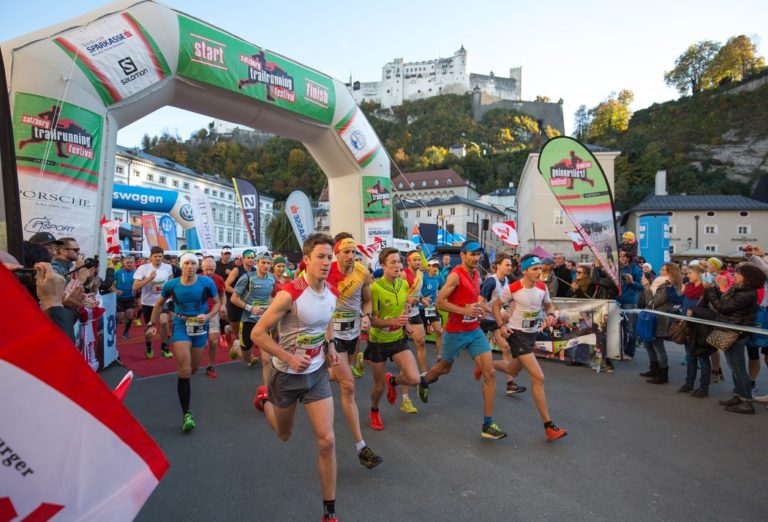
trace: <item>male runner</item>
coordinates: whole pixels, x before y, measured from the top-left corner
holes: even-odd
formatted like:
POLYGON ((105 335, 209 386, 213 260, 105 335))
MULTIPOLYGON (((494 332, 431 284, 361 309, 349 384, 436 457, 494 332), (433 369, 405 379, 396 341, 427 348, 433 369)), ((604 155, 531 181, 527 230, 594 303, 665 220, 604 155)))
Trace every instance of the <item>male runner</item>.
POLYGON ((334 250, 336 261, 332 264, 327 282, 336 289, 338 295, 336 307, 333 318, 333 327, 336 351, 339 355, 339 365, 331 368, 331 378, 340 384, 342 405, 355 445, 360 463, 370 469, 381 463, 383 459, 377 455, 364 443, 360 426, 359 413, 355 397, 355 379, 350 366, 356 362, 356 354, 360 332, 370 330, 371 296, 370 291, 371 277, 367 269, 359 263, 355 262, 356 243, 350 234, 342 232, 336 235, 334 250))
POLYGON ((218 313, 220 305, 220 299, 214 283, 211 279, 197 276, 198 265, 196 255, 187 253, 181 257, 182 275, 165 283, 159 297, 152 310, 148 325, 148 331, 152 337, 157 329, 154 324, 159 320, 166 300, 172 296, 174 304, 173 346, 178 367, 178 376, 177 389, 183 416, 182 431, 186 433, 194 429, 196 425, 190 409, 191 390, 190 381, 191 375, 196 373, 205 348, 208 335, 208 321, 218 313), (213 299, 213 307, 208 311, 208 299, 213 299))
POLYGON ((397 402, 397 385, 413 386, 419 383, 419 376, 415 359, 408 347, 405 333, 411 333, 411 328, 406 311, 408 284, 400 275, 402 268, 399 250, 388 246, 379 253, 379 262, 383 270, 383 275, 371 285, 372 314, 371 321, 372 325, 369 335, 369 341, 363 358, 371 363, 374 381, 371 393, 370 425, 375 431, 384 429, 378 406, 381 395, 386 385, 386 398, 391 405, 397 402), (401 373, 395 377, 390 373, 385 373, 385 364, 387 359, 392 360, 400 369, 401 373))
MULTIPOLYGON (((502 351, 503 361, 494 361, 494 368, 505 373, 509 369, 511 373, 507 375, 506 394, 510 395, 525 392, 527 388, 516 384, 514 380, 522 368, 521 364, 511 356, 509 345, 499 330, 499 325, 494 317, 492 307, 503 291, 508 285, 508 278, 512 273, 513 267, 510 257, 504 254, 498 254, 492 266, 496 272, 488 277, 482 283, 480 291, 480 301, 486 311, 485 317, 481 322, 481 328, 485 333, 492 332, 496 343, 502 351)), ((477 381, 481 375, 480 369, 476 365, 474 375, 477 381)), ((502 313, 504 319, 508 319, 508 314, 502 313)))
POLYGON ((122 262, 122 267, 115 272, 114 281, 112 285, 112 290, 116 295, 116 301, 117 317, 118 323, 124 324, 125 329, 122 336, 124 338, 128 338, 130 328, 136 318, 136 312, 135 297, 133 291, 133 280, 135 268, 135 259, 131 256, 126 256, 122 262))
POLYGON ((235 263, 232 259, 232 254, 231 247, 227 246, 223 246, 221 249, 220 254, 221 255, 219 263, 216 264, 215 273, 221 277, 222 279, 226 279, 231 271, 235 268, 235 263))
MULTIPOLYGON (((145 325, 145 330, 144 334, 146 347, 146 357, 151 358, 155 355, 152 346, 152 339, 154 335, 150 331, 157 332, 157 328, 151 329, 154 324, 151 319, 153 308, 160 299, 163 285, 173 278, 171 265, 163 263, 163 250, 160 246, 151 247, 149 262, 140 266, 135 270, 133 278, 133 292, 141 290, 140 302, 145 325)), ((169 326, 168 313, 164 310, 158 315, 161 351, 164 358, 170 358, 174 355, 167 349, 167 342, 169 335, 169 326)))
MULTIPOLYGON (((411 251, 406 256, 407 267, 401 272, 401 276, 408 284, 407 310, 409 323, 411 327, 410 335, 416 348, 416 358, 420 374, 425 373, 427 369, 425 339, 425 328, 422 314, 423 298, 422 294, 423 282, 423 273, 421 263, 421 254, 417 251, 411 251)), ((417 409, 413 405, 408 394, 408 387, 403 387, 401 410, 407 413, 417 413, 417 409)))
MULTIPOLYGON (((261 252, 256 257, 256 270, 246 273, 240 277, 234 287, 234 291, 232 295, 232 301, 235 306, 243 310, 240 322, 240 330, 242 358, 248 366, 254 366, 259 361, 259 356, 255 355, 251 358, 251 349, 253 345, 250 334, 255 325, 265 312, 270 303, 275 280, 270 271, 272 261, 270 255, 266 252, 261 252)), ((266 385, 269 381, 269 354, 261 352, 263 381, 266 385)))
MULTIPOLYGON (((230 357, 235 360, 239 356, 240 346, 242 343, 240 339, 240 320, 244 309, 235 305, 232 300, 232 295, 234 291, 234 286, 240 277, 244 274, 254 270, 255 251, 248 249, 243 251, 241 261, 241 265, 236 265, 231 270, 225 281, 225 288, 227 295, 227 306, 226 310, 230 323, 230 336, 234 335, 236 339, 228 337, 228 341, 231 347, 230 352, 230 357)), ((244 360, 248 365, 253 361, 249 359, 244 360)))
POLYGON ((495 384, 495 372, 493 367, 491 349, 479 323, 485 312, 479 301, 479 273, 477 268, 482 248, 480 244, 474 241, 466 241, 462 244, 460 253, 461 263, 449 273, 445 286, 438 292, 437 307, 449 313, 444 336, 442 359, 432 366, 419 385, 419 398, 426 403, 428 398, 428 384, 434 382, 442 375, 449 373, 456 358, 462 349, 467 349, 480 368, 483 378, 483 399, 484 419, 480 437, 491 439, 500 439, 507 436, 492 419, 495 384))
POLYGON ((257 392, 257 407, 263 408, 270 426, 282 441, 287 441, 292 434, 297 400, 304 405, 315 435, 318 448, 318 467, 323 498, 323 521, 335 521, 336 467, 333 403, 325 357, 334 366, 339 364, 339 356, 335 349, 332 318, 336 305, 335 290, 326 282, 332 261, 333 240, 325 234, 312 234, 305 240, 302 251, 306 267, 304 276, 285 285, 251 332, 252 341, 271 356, 273 370, 267 392, 262 385, 257 392), (279 345, 269 333, 276 325, 279 333, 279 345))
MULTIPOLYGON (((521 259, 522 278, 506 287, 493 305, 493 312, 497 323, 503 325, 500 329, 501 336, 507 337, 512 357, 518 359, 532 379, 532 396, 541 417, 544 423, 546 438, 551 441, 559 439, 567 435, 566 430, 557 427, 550 419, 544 389, 544 374, 533 352, 536 334, 541 329, 542 308, 547 312, 544 329, 557 323, 557 319, 547 286, 540 279, 542 262, 536 255, 528 254, 521 259), (514 305, 509 321, 505 323, 500 309, 511 301, 514 305)), ((502 365, 496 366, 501 372, 512 373, 515 369, 511 363, 507 369, 503 369, 502 365)))
MULTIPOLYGON (((220 328, 220 310, 226 306, 226 300, 225 283, 224 279, 215 273, 216 263, 214 257, 210 256, 203 259, 202 267, 202 275, 213 280, 219 296, 221 303, 219 310, 211 319, 209 323, 208 344, 208 365, 206 369, 206 375, 211 378, 217 378, 218 374, 214 368, 213 363, 216 357, 219 340, 220 328)), ((213 305, 213 300, 209 298, 208 305, 208 310, 212 309, 213 305)))
POLYGON ((441 359, 443 335, 442 319, 435 305, 438 292, 444 284, 445 280, 440 273, 440 262, 436 259, 431 259, 428 263, 427 273, 423 277, 422 293, 423 311, 423 324, 428 333, 433 333, 435 337, 437 360, 441 359))

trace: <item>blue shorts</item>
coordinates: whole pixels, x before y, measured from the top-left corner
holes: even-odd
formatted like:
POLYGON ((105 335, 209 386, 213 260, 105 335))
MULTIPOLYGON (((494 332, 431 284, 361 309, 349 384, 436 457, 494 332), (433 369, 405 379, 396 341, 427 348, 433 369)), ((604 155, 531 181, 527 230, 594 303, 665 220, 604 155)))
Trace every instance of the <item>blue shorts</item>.
POLYGON ((470 356, 474 358, 483 353, 491 351, 491 348, 481 328, 477 328, 469 332, 445 332, 443 335, 442 358, 449 363, 453 363, 461 350, 466 348, 469 352, 470 356))
POLYGON ((184 317, 176 316, 173 322, 173 329, 172 342, 192 342, 192 348, 204 348, 207 344, 209 328, 209 324, 207 321, 204 326, 204 334, 191 336, 187 334, 186 326, 184 317))

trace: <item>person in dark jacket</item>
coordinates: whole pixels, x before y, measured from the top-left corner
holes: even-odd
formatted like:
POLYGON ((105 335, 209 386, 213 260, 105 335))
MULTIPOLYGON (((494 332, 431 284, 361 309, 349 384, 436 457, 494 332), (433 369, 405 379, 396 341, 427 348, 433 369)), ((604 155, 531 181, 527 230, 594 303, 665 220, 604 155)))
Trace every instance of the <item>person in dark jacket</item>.
MULTIPOLYGON (((711 368, 710 355, 713 349, 704 341, 712 329, 708 327, 704 330, 700 328, 705 325, 690 322, 687 323, 688 337, 685 345, 687 370, 685 382, 677 391, 683 393, 691 392, 692 397, 702 398, 708 396, 711 368), (699 365, 701 369, 700 387, 694 390, 694 385, 699 365)), ((682 303, 682 313, 690 317, 701 317, 701 312, 695 315, 695 311, 699 308, 704 299, 704 287, 700 276, 706 271, 704 267, 699 265, 690 266, 688 274, 688 282, 684 288, 682 303)))
MULTIPOLYGON (((705 290, 705 295, 708 303, 717 313, 717 321, 752 327, 755 319, 757 307, 757 289, 762 288, 766 281, 766 276, 761 269, 752 264, 742 263, 736 269, 734 275, 734 284, 723 293, 715 285, 709 285, 705 290)), ((746 366, 745 353, 745 345, 750 334, 741 331, 736 341, 730 348, 725 351, 725 358, 731 370, 734 386, 734 396, 728 400, 720 401, 727 411, 735 413, 754 414, 751 386, 746 366)))
POLYGON ((554 267, 551 269, 558 282, 557 290, 553 297, 568 297, 570 293, 570 285, 572 281, 571 270, 566 266, 564 256, 562 253, 554 253, 554 267))
POLYGON ((575 277, 570 286, 570 295, 567 297, 583 299, 594 299, 598 298, 599 286, 592 281, 590 270, 588 266, 582 264, 577 266, 575 277))
MULTIPOLYGON (((641 283, 643 275, 641 268, 627 252, 620 251, 619 256, 620 269, 621 294, 618 299, 620 305, 623 310, 632 310, 639 307, 639 294, 643 294, 643 287, 641 283)), ((636 333, 637 313, 630 313, 625 315, 622 321, 622 348, 624 357, 630 359, 634 357, 636 348, 637 338, 636 333)), ((651 371, 650 369, 647 376, 651 376, 651 371)))
MULTIPOLYGON (((641 281, 645 290, 646 308, 670 313, 673 305, 669 302, 667 288, 668 283, 679 289, 682 284, 682 277, 679 267, 672 263, 666 263, 662 266, 660 276, 656 277, 653 282, 649 281, 647 272, 643 277, 641 281)), ((656 373, 647 382, 655 384, 668 384, 668 358, 664 344, 669 324, 669 317, 656 315, 655 339, 649 343, 645 342, 651 364, 651 371, 656 373)))

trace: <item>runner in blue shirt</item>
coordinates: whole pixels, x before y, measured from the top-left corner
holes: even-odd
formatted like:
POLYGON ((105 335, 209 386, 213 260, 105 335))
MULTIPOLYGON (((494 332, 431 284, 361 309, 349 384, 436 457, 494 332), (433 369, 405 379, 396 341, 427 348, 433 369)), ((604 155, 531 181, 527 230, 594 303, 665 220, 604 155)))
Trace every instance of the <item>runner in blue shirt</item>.
POLYGON ((136 318, 136 313, 135 296, 133 292, 133 282, 135 267, 135 259, 131 256, 126 256, 123 260, 122 267, 115 272, 114 281, 111 289, 116 295, 117 321, 126 325, 122 338, 128 338, 131 325, 136 318))
POLYGON ((190 410, 191 389, 190 378, 197 370, 206 346, 208 337, 208 321, 218 312, 221 302, 213 280, 197 275, 198 263, 196 255, 187 253, 181 257, 182 276, 164 283, 159 299, 152 309, 151 319, 147 326, 147 331, 150 336, 154 336, 156 332, 155 321, 158 321, 164 305, 169 298, 173 298, 175 315, 173 326, 173 349, 178 368, 178 379, 177 388, 183 416, 182 430, 186 433, 194 429, 196 425, 190 410), (211 310, 208 310, 208 299, 213 299, 214 304, 211 310))
POLYGON ((443 334, 442 319, 435 305, 438 291, 444 285, 445 280, 440 271, 440 262, 436 259, 431 259, 428 263, 428 268, 427 273, 423 275, 422 298, 421 311, 425 329, 429 333, 434 333, 435 339, 437 360, 441 359, 443 334))

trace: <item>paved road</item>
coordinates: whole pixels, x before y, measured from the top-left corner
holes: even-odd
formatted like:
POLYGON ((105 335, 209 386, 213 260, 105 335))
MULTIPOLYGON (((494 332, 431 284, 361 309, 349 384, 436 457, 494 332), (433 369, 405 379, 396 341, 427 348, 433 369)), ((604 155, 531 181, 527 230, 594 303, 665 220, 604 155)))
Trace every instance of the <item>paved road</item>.
MULTIPOLYGON (((761 405, 754 416, 727 414, 715 401, 728 396, 731 382, 713 385, 709 399, 697 399, 675 392, 684 377, 681 348, 670 344, 671 385, 649 385, 636 375, 648 364, 643 353, 633 362, 617 363, 617 373, 603 374, 543 361, 553 421, 569 430, 568 438, 548 444, 529 393, 507 398, 503 393, 503 378, 499 375, 495 419, 511 435, 497 442, 480 439, 481 411, 480 385, 472 377, 472 365, 466 354, 457 362, 453 373, 432 386, 429 405, 416 404, 420 413, 409 416, 383 402, 382 413, 386 429, 375 433, 364 424, 364 438, 386 461, 371 471, 359 465, 334 385, 338 468, 337 510, 342 521, 563 520, 573 521, 666 520, 768 520, 767 471, 768 412, 761 405)), ((212 380, 200 375, 193 377, 192 404, 199 427, 189 435, 181 434, 175 375, 135 380, 125 403, 160 445, 171 463, 168 473, 140 513, 137 520, 210 520, 319 521, 322 506, 315 464, 315 447, 305 413, 299 410, 294 437, 286 444, 277 440, 262 415, 252 408, 252 392, 261 379, 261 371, 236 363, 219 366, 220 379, 212 380)), ((365 419, 369 405, 370 376, 358 380, 360 409, 365 419)), ((102 374, 107 384, 115 384, 125 370, 113 367, 102 374)), ((768 373, 764 369, 757 383, 768 393, 768 373)), ((526 375, 519 382, 529 385, 526 375)))

